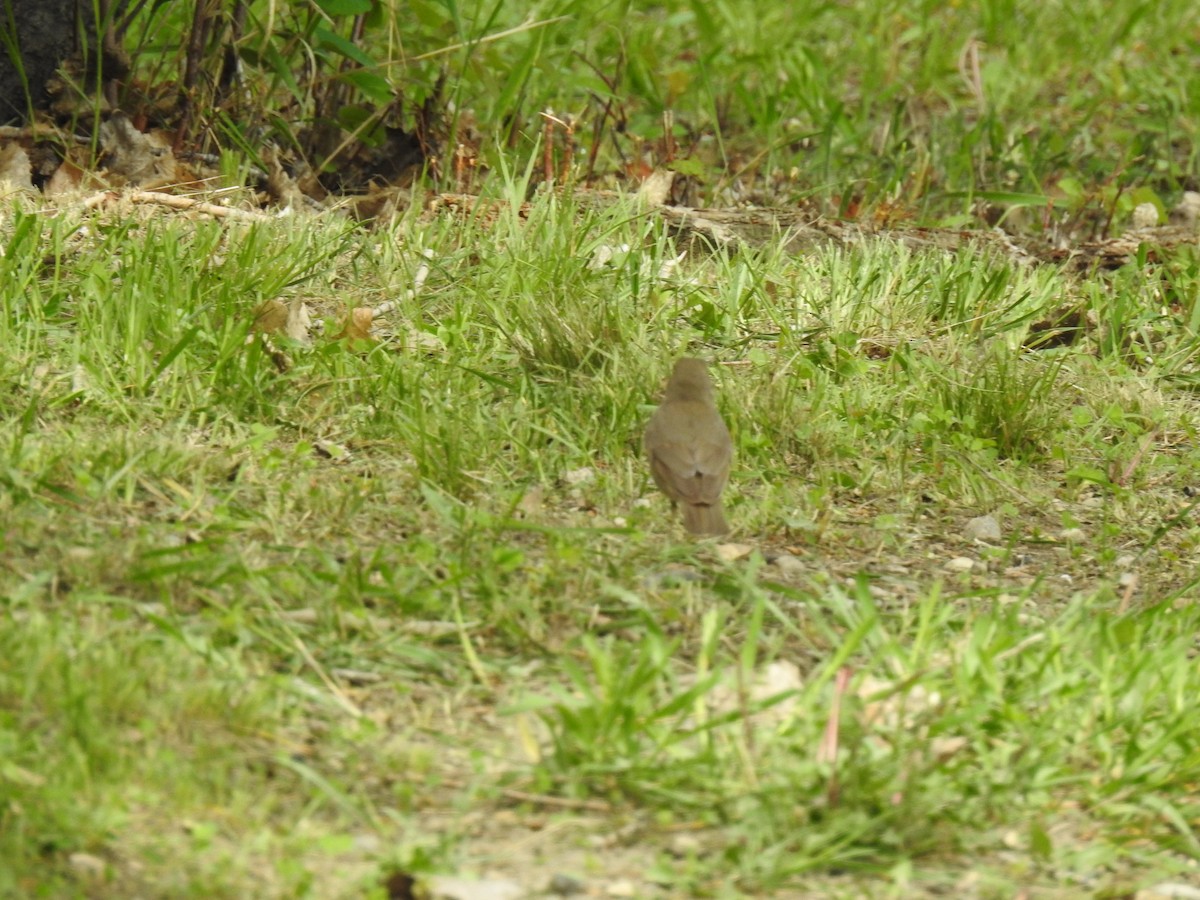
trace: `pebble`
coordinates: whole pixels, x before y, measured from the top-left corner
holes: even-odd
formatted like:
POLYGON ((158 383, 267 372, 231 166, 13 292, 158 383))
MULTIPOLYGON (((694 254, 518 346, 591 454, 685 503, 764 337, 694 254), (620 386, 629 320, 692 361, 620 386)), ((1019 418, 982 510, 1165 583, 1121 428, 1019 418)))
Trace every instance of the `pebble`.
POLYGON ((1167 898, 1174 898, 1174 900, 1200 900, 1200 889, 1183 883, 1162 883, 1152 887, 1137 891, 1133 900, 1167 900, 1167 898))
POLYGON ((1131 224, 1133 229, 1142 229, 1154 227, 1158 224, 1159 213, 1157 207, 1152 202, 1144 202, 1136 206, 1132 212, 1131 219, 1131 224))
POLYGON ((1173 224, 1195 227, 1200 216, 1200 193, 1193 191, 1185 191, 1181 202, 1169 213, 1169 221, 1173 224))
POLYGON ((505 879, 473 879, 448 876, 434 876, 427 881, 431 895, 438 900, 515 900, 528 896, 527 892, 515 882, 505 879))
POLYGON ((561 896, 567 896, 584 893, 587 885, 581 880, 562 873, 555 873, 550 880, 547 892, 561 896))
POLYGON ((563 473, 562 479, 565 484, 572 486, 590 482, 595 479, 595 470, 590 467, 584 467, 567 471, 563 473))
POLYGON ((802 574, 805 570, 805 564, 797 557, 788 553, 780 553, 771 560, 771 564, 779 569, 780 573, 784 575, 797 575, 802 574))
POLYGON ((719 559, 725 562, 731 562, 746 557, 753 551, 754 547, 748 544, 734 543, 723 543, 717 545, 715 549, 716 554, 719 559))
POLYGON ((667 851, 676 858, 686 858, 699 855, 703 849, 700 841, 695 835, 680 833, 672 837, 667 851))
POLYGON ((959 556, 948 561, 945 565, 946 569, 953 572, 967 572, 974 568, 975 564, 974 560, 968 557, 959 556))
POLYGON ((82 852, 70 853, 67 864, 75 871, 87 877, 94 878, 102 877, 105 873, 106 867, 104 860, 94 855, 82 852))
POLYGON ((963 536, 969 541, 980 541, 988 543, 999 543, 1002 539, 1002 532, 998 521, 991 515, 983 515, 970 519, 963 528, 963 536))

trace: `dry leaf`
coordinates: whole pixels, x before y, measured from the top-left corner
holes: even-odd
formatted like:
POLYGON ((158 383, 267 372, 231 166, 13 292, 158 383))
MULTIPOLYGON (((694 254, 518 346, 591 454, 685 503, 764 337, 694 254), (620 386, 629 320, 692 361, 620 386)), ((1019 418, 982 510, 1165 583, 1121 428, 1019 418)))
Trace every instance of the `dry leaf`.
POLYGON ((528 516, 534 516, 540 513, 544 500, 544 488, 540 485, 535 485, 524 494, 517 505, 517 510, 523 517, 528 516))
POLYGON ((638 198, 650 205, 657 206, 664 206, 669 196, 675 175, 673 171, 660 168, 655 170, 644 179, 637 193, 638 198))
POLYGON ((137 130, 125 114, 118 114, 101 124, 99 131, 100 143, 105 155, 104 163, 109 173, 124 176, 128 184, 143 187, 173 183, 176 179, 176 162, 167 139, 160 134, 145 134, 137 130))
POLYGON ((289 313, 287 306, 277 299, 271 299, 264 301, 255 311, 254 316, 253 331, 269 334, 277 333, 283 330, 288 321, 289 313))
POLYGON ((13 142, 0 149, 0 189, 6 192, 13 191, 33 191, 34 187, 31 180, 31 163, 28 155, 21 145, 13 142))
POLYGON ((70 160, 64 160, 55 170, 53 174, 44 187, 44 194, 48 197, 59 196, 80 190, 85 174, 84 170, 78 165, 70 160))
POLYGON ((732 543, 720 543, 715 548, 716 555, 722 562, 731 562, 749 556, 754 549, 752 544, 732 543))
POLYGON ((305 303, 298 299, 293 299, 289 305, 285 327, 285 334, 291 339, 306 345, 309 341, 309 330, 311 326, 311 315, 305 303))
POLYGON ((373 340, 371 332, 374 316, 373 309, 365 307, 359 307, 351 310, 350 314, 345 321, 343 329, 334 338, 339 340, 344 339, 354 341, 369 341, 373 340))

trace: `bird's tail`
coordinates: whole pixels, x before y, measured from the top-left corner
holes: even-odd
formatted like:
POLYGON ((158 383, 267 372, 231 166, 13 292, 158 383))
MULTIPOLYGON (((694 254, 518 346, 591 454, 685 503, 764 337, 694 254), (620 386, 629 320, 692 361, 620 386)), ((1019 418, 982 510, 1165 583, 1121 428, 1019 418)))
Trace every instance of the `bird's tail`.
POLYGON ((684 526, 690 533, 698 535, 721 535, 728 532, 729 528, 724 516, 720 502, 712 505, 702 505, 682 504, 684 526))

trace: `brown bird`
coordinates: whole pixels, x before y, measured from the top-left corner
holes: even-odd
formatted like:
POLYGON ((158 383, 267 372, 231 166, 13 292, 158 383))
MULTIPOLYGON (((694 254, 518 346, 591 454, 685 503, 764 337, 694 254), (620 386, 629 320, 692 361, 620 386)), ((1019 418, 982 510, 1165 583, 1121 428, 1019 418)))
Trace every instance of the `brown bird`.
POLYGON ((732 443, 729 432, 715 404, 713 388, 705 363, 696 358, 681 358, 676 362, 662 401, 652 416, 646 428, 644 443, 655 484, 675 503, 682 504, 684 526, 693 534, 703 535, 725 534, 729 529, 724 517, 720 496, 728 478, 732 456, 732 443))

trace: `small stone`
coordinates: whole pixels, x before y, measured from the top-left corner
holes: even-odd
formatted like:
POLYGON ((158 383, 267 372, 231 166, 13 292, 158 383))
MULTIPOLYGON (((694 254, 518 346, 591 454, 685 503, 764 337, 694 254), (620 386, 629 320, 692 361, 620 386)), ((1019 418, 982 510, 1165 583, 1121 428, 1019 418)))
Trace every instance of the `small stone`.
POLYGON ((537 515, 541 511, 544 500, 544 488, 540 485, 535 485, 524 493, 517 505, 517 511, 526 516, 530 516, 537 515))
POLYGON ((950 560, 945 564, 945 568, 952 572, 967 572, 974 568, 975 564, 974 560, 968 557, 959 556, 950 560))
POLYGON ((689 582, 701 582, 706 578, 703 574, 685 566, 673 566, 666 569, 644 575, 641 580, 644 587, 653 590, 672 587, 689 582))
POLYGON ((567 896, 584 893, 587 885, 581 880, 562 873, 555 873, 551 878, 547 889, 549 893, 561 896, 567 896))
POLYGON ((1158 208, 1151 202, 1144 202, 1136 206, 1132 213, 1132 227, 1135 229, 1143 229, 1153 227, 1158 224, 1158 208))
POLYGON ((610 897, 619 897, 621 898, 637 896, 637 890, 635 885, 630 881, 626 879, 622 879, 610 883, 606 888, 606 895, 610 897))
POLYGON ((1137 891, 1134 896, 1135 900, 1181 900, 1200 900, 1200 889, 1183 883, 1161 883, 1152 887, 1137 891))
POLYGON ((1066 542, 1077 543, 1086 539, 1086 533, 1080 528, 1075 527, 1064 529, 1060 534, 1060 539, 1066 542))
POLYGON ((382 840, 378 835, 363 833, 353 836, 353 845, 355 849, 364 853, 373 854, 379 853, 383 844, 382 840))
POLYGON ((715 549, 717 557, 724 562, 731 562, 746 557, 753 551, 754 547, 748 544, 734 543, 723 543, 717 545, 715 549))
POLYGON ((377 683, 383 680, 383 676, 376 672, 346 668, 335 668, 330 671, 335 677, 353 686, 360 686, 377 683))
POLYGON ((668 852, 678 858, 685 858, 699 855, 703 849, 700 841, 695 835, 679 833, 671 839, 668 852))
POLYGON ((1200 193, 1193 191, 1185 191, 1180 203, 1170 212, 1169 221, 1173 224, 1194 227, 1200 219, 1200 193))
POLYGON ((563 473, 562 478, 563 482, 568 485, 573 486, 590 482, 594 480, 595 476, 595 470, 590 467, 584 467, 567 471, 563 473))
POLYGON ((987 543, 999 543, 1002 539, 1001 527, 993 515, 984 515, 970 519, 963 528, 963 536, 970 541, 979 541, 987 543))
POLYGON ((71 868, 82 875, 89 878, 100 878, 105 874, 106 866, 104 860, 94 855, 82 852, 70 853, 68 863, 71 868))
POLYGON ((805 565, 800 559, 793 555, 788 553, 780 553, 771 560, 771 564, 779 569, 780 573, 784 575, 797 575, 802 574, 805 570, 805 565))
POLYGON ((639 497, 633 501, 633 507, 636 509, 643 509, 651 507, 652 503, 650 499, 645 497, 639 497))
POLYGON ((527 892, 515 882, 505 879, 474 879, 449 876, 433 876, 427 883, 433 897, 437 900, 515 900, 528 896, 527 892))

